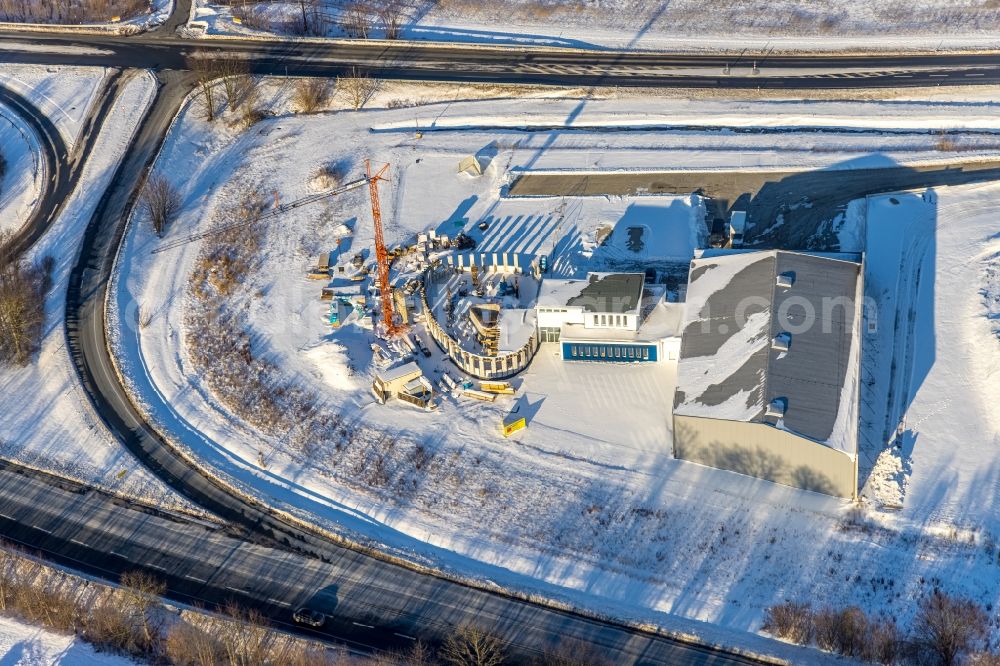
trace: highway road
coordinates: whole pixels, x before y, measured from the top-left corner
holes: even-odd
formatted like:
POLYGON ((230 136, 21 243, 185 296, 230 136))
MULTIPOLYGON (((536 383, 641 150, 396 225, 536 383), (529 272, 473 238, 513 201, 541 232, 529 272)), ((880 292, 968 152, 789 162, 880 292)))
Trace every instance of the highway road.
POLYGON ((675 645, 612 625, 592 621, 459 585, 440 585, 436 579, 384 563, 346 549, 331 551, 323 560, 251 540, 239 531, 126 501, 94 489, 0 461, 0 535, 54 562, 106 579, 117 579, 122 572, 134 569, 136 561, 167 584, 171 599, 208 607, 231 600, 264 610, 279 628, 293 629, 310 637, 345 643, 355 650, 367 653, 375 646, 405 648, 416 635, 433 642, 472 617, 508 637, 513 655, 521 660, 535 656, 556 637, 588 642, 616 664, 682 664, 723 666, 761 663, 752 659, 718 654, 707 648, 675 645), (289 625, 291 610, 306 604, 328 614, 329 622, 319 631, 289 625))
MULTIPOLYGON (((616 663, 711 664, 753 663, 747 659, 603 623, 415 572, 343 547, 289 523, 266 508, 250 504, 187 465, 137 413, 115 375, 105 342, 104 303, 113 258, 140 181, 191 83, 185 57, 195 51, 231 51, 247 59, 256 73, 335 76, 355 64, 384 77, 462 81, 588 85, 821 88, 924 85, 945 77, 956 83, 994 83, 1000 79, 996 55, 857 58, 771 57, 756 76, 732 58, 493 48, 378 42, 346 45, 239 40, 198 44, 162 32, 138 38, 50 34, 0 35, 0 61, 155 68, 163 86, 87 228, 80 258, 71 275, 66 310, 67 343, 86 392, 109 429, 157 475, 188 498, 235 526, 235 533, 178 520, 40 475, 19 473, 9 465, 0 466, 0 495, 4 496, 0 532, 77 568, 112 576, 124 568, 144 566, 167 581, 171 597, 212 602, 229 597, 260 607, 277 619, 285 618, 292 607, 306 601, 336 613, 333 635, 365 645, 398 646, 414 635, 435 642, 453 625, 471 621, 495 626, 511 643, 512 651, 524 658, 556 635, 592 643, 616 663)), ((58 204, 50 200, 45 214, 54 215, 58 204)))
POLYGON ((17 33, 0 34, 0 60, 49 64, 122 65, 163 70, 187 70, 187 58, 198 52, 210 57, 226 52, 247 60, 255 73, 266 74, 337 76, 355 66, 382 78, 585 86, 638 86, 749 89, 848 89, 955 85, 990 85, 1000 82, 1000 57, 999 53, 884 55, 857 56, 845 55, 683 55, 666 53, 508 47, 374 40, 349 42, 230 39, 193 40, 181 38, 163 31, 136 37, 47 33, 32 33, 29 38, 17 33))

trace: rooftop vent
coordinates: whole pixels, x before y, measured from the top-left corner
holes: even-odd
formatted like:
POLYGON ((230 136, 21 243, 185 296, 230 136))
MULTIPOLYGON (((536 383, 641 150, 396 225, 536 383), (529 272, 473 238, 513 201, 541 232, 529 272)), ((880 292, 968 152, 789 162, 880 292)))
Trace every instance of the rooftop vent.
POLYGON ((765 411, 765 417, 772 417, 780 419, 784 417, 787 406, 787 400, 783 398, 776 398, 770 402, 765 411))
POLYGON ((776 275, 776 283, 778 287, 785 288, 790 288, 794 282, 795 278, 795 274, 792 272, 784 272, 776 275))
POLYGON ((791 341, 791 334, 787 332, 783 332, 773 338, 771 345, 772 349, 781 352, 787 352, 789 349, 791 341))

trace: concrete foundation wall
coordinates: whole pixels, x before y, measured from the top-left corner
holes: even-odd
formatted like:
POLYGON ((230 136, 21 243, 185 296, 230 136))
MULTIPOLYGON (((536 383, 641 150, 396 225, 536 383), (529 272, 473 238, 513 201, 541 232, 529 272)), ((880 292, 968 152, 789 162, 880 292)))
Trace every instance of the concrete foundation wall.
POLYGON ((847 454, 766 424, 723 420, 674 414, 674 458, 686 460, 824 494, 853 499, 857 496, 857 462, 847 454))

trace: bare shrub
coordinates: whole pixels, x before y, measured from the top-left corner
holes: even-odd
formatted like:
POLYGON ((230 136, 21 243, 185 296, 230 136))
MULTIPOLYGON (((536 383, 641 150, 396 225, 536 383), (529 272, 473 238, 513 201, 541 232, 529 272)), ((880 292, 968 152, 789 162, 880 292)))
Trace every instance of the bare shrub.
POLYGON ((292 99, 293 103, 298 111, 302 113, 313 113, 325 106, 330 99, 330 86, 328 80, 321 78, 306 78, 300 80, 296 83, 292 99))
POLYGON ((106 22, 117 15, 124 21, 149 12, 149 0, 77 0, 73 2, 62 0, 0 0, 0 20, 4 21, 55 24, 72 24, 106 22))
POLYGON ((119 600, 112 594, 107 594, 92 606, 87 614, 82 619, 82 636, 93 645, 106 650, 112 650, 137 654, 141 647, 141 636, 134 632, 134 628, 127 614, 119 605, 119 600))
POLYGON ((876 620, 869 619, 866 638, 860 654, 861 658, 865 661, 888 665, 896 663, 900 653, 901 641, 896 623, 891 619, 876 620))
POLYGON ((270 31, 272 28, 271 20, 264 8, 255 2, 245 2, 235 3, 231 6, 232 15, 240 20, 241 24, 252 29, 264 31, 270 31))
POLYGON ((958 662, 961 656, 979 647, 988 636, 989 627, 987 615, 980 606, 968 599, 948 595, 940 591, 936 590, 922 601, 912 627, 912 644, 922 653, 933 656, 934 663, 944 666, 952 666, 958 662))
POLYGON ((344 179, 343 169, 338 164, 329 163, 323 165, 318 168, 310 180, 310 185, 314 190, 321 191, 333 189, 340 185, 344 179))
POLYGON ((145 214, 149 220, 157 236, 162 236, 166 228, 175 218, 181 207, 181 197, 179 192, 165 177, 158 175, 151 175, 145 183, 140 198, 140 204, 145 214))
POLYGON ((813 639, 820 648, 847 656, 859 656, 866 639, 868 628, 867 618, 861 609, 852 606, 841 610, 836 610, 828 607, 813 613, 813 639))
POLYGON ((812 612, 809 604, 788 601, 771 607, 766 610, 763 630, 779 638, 803 645, 809 644, 812 636, 812 612))
POLYGON ((218 639, 206 631, 185 621, 180 621, 173 624, 167 634, 164 647, 165 653, 172 665, 179 666, 221 666, 224 659, 224 651, 218 639))
POLYGON ((236 666, 262 666, 267 663, 267 657, 277 634, 268 629, 266 619, 259 610, 243 608, 232 602, 228 602, 222 611, 229 621, 216 624, 216 630, 229 664, 236 666))
POLYGON ((356 67, 352 67, 347 75, 337 78, 337 91, 343 91, 354 110, 358 110, 364 106, 379 88, 380 82, 356 67))
POLYGON ((503 642, 497 635, 474 625, 467 625, 458 628, 446 638, 441 647, 439 656, 445 663, 454 666, 498 666, 504 663, 505 657, 503 642))
POLYGON ((545 650, 542 655, 534 660, 535 666, 612 666, 613 662, 602 655, 592 644, 571 640, 561 640, 555 645, 545 650))

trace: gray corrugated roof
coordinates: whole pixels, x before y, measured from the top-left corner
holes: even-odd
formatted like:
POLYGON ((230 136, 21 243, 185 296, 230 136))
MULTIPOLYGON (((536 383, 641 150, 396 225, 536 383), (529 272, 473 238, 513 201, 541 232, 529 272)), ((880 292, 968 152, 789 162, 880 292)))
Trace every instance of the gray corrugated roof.
POLYGON ((828 441, 835 430, 844 384, 857 369, 848 367, 858 306, 856 299, 861 266, 854 263, 792 252, 772 251, 719 256, 692 262, 679 365, 675 413, 722 418, 763 422, 766 405, 778 398, 788 401, 782 427, 821 442, 828 441), (786 353, 771 349, 771 340, 783 332, 791 332, 791 343, 786 353), (793 284, 787 289, 777 286, 777 274, 791 275, 793 284), (810 311, 816 314, 813 326, 803 326, 810 311), (712 410, 725 402, 725 410, 712 410))
POLYGON ((580 291, 579 295, 568 300, 567 305, 574 306, 582 306, 587 312, 618 313, 631 312, 637 308, 641 300, 644 278, 643 274, 637 273, 616 273, 601 275, 592 273, 589 277, 590 282, 580 291))

